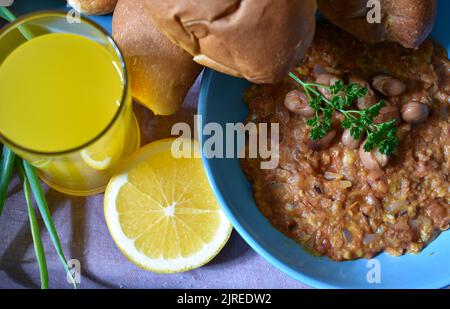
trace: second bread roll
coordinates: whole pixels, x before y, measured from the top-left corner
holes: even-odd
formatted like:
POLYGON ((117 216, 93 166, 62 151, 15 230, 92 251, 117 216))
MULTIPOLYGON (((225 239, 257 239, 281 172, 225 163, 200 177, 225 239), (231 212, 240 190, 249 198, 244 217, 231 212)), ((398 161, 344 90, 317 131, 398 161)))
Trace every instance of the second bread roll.
POLYGON ((371 15, 368 0, 318 0, 319 9, 324 16, 332 22, 361 40, 373 43, 387 40, 397 42, 408 48, 417 48, 429 35, 433 27, 436 15, 436 0, 380 0, 379 4, 381 21, 380 23, 369 23, 367 17, 371 15))
POLYGON ((299 63, 309 47, 315 32, 315 22, 316 0, 209 0, 205 1, 189 0, 145 0, 145 7, 157 25, 172 41, 186 50, 194 56, 194 60, 204 65, 228 74, 245 78, 253 82, 262 83, 272 83, 280 80, 285 77, 289 70, 299 63))
POLYGON ((118 0, 67 0, 68 4, 81 13, 88 15, 104 15, 113 12, 118 0))
POLYGON ((113 16, 113 36, 121 49, 126 60, 131 79, 132 96, 140 103, 151 109, 155 114, 168 115, 175 113, 183 101, 188 91, 203 67, 194 62, 191 55, 175 45, 157 29, 143 8, 143 0, 119 0, 113 16))

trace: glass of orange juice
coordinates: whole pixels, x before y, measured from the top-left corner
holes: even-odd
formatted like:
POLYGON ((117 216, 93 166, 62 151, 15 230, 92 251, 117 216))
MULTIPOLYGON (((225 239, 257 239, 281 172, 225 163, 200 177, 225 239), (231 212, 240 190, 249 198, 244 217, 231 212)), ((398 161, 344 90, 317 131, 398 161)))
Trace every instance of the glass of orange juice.
POLYGON ((118 164, 136 150, 140 144, 139 126, 133 113, 128 77, 125 62, 118 47, 108 33, 92 22, 84 18, 74 19, 62 12, 42 12, 22 17, 0 30, 0 141, 12 148, 13 151, 36 167, 42 180, 54 189, 70 195, 85 196, 102 192, 118 164))

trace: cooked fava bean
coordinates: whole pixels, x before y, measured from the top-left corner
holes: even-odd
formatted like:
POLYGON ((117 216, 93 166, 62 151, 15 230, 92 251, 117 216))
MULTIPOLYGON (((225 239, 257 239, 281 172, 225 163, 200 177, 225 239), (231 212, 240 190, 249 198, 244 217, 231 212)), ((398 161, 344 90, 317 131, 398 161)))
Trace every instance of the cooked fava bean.
POLYGON ((398 127, 397 132, 397 138, 401 141, 405 139, 406 137, 410 132, 412 127, 411 124, 407 123, 403 123, 398 127))
POLYGON ((433 100, 432 99, 430 95, 426 90, 422 89, 421 90, 417 90, 408 94, 404 96, 407 101, 403 101, 404 103, 409 102, 417 102, 427 104, 431 104, 433 100))
POLYGON ((355 75, 351 75, 348 82, 353 83, 359 85, 357 86, 363 87, 368 89, 367 93, 363 98, 359 98, 357 101, 357 106, 360 110, 369 108, 370 107, 377 103, 377 99, 375 93, 372 89, 368 82, 361 78, 361 77, 355 75))
POLYGON ((375 117, 374 122, 374 123, 378 124, 386 122, 393 120, 397 120, 397 123, 401 122, 401 118, 402 118, 398 107, 394 106, 383 106, 380 110, 380 111, 377 117, 375 117))
MULTIPOLYGON (((324 73, 319 75, 318 75, 316 79, 316 83, 327 86, 330 86, 343 79, 335 75, 328 73, 324 73)), ((318 89, 326 98, 331 99, 332 96, 329 90, 325 88, 321 88, 319 87, 318 89)))
POLYGON ((387 75, 379 75, 375 77, 374 77, 372 85, 375 89, 387 96, 397 96, 403 94, 406 90, 406 84, 401 81, 397 79, 387 75))
POLYGON ((337 126, 341 126, 341 123, 346 119, 344 115, 341 113, 337 112, 333 112, 332 118, 333 123, 333 127, 337 126))
POLYGON ((316 83, 324 85, 329 86, 333 84, 337 81, 341 80, 341 78, 336 75, 328 73, 321 73, 323 74, 319 74, 316 79, 316 83))
POLYGON ((355 149, 359 147, 361 140, 362 139, 356 139, 352 136, 350 131, 349 129, 345 129, 342 135, 342 139, 341 140, 344 145, 350 148, 351 148, 355 149))
POLYGON ((411 102, 403 106, 401 111, 403 120, 408 123, 413 124, 421 123, 427 119, 429 115, 429 110, 428 106, 422 103, 415 102, 411 102))
POLYGON ((389 157, 379 152, 377 148, 369 152, 365 151, 364 147, 365 141, 360 147, 359 152, 359 156, 362 163, 366 169, 374 171, 380 170, 386 166, 388 162, 389 158, 389 157))
POLYGON ((313 73, 317 76, 321 74, 326 73, 326 70, 322 65, 318 64, 313 68, 313 73))
POLYGON ((306 94, 300 91, 296 90, 291 90, 286 96, 284 102, 285 107, 290 111, 294 113, 299 114, 306 117, 311 117, 315 115, 315 112, 313 108, 308 105, 308 98, 306 94))
POLYGON ((308 142, 308 146, 313 150, 323 150, 329 147, 336 135, 336 129, 335 131, 334 129, 329 132, 328 132, 326 136, 319 140, 309 140, 308 142))

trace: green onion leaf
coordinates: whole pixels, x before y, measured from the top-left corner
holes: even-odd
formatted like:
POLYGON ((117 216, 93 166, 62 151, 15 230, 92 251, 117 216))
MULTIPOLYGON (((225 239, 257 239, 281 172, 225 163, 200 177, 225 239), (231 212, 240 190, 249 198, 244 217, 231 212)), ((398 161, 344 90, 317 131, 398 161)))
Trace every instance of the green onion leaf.
MULTIPOLYGON (((0 17, 1 17, 9 22, 12 22, 18 18, 10 11, 10 10, 5 7, 1 7, 0 5, 0 17)), ((21 25, 19 25, 18 28, 21 33, 27 40, 31 40, 34 36, 32 32, 28 29, 28 27, 21 25)))
POLYGON ((40 182, 35 170, 34 167, 25 161, 23 161, 23 165, 25 172, 27 178, 28 178, 33 195, 38 207, 40 213, 43 219, 45 225, 52 241, 58 256, 64 268, 68 275, 71 279, 74 288, 78 288, 68 266, 67 261, 64 255, 63 251, 61 247, 59 238, 52 219, 44 193, 40 184, 40 182))
POLYGON ((0 168, 0 216, 3 209, 7 194, 8 186, 12 175, 15 157, 15 154, 5 145, 2 152, 2 158, 0 168))
POLYGON ((26 178, 23 166, 23 162, 21 159, 17 159, 16 162, 17 170, 19 171, 19 175, 23 184, 23 190, 28 209, 28 212, 35 253, 39 268, 40 273, 41 287, 43 289, 48 289, 48 273, 45 255, 42 242, 40 235, 40 231, 38 223, 32 203, 31 198, 30 185, 28 179, 26 178))

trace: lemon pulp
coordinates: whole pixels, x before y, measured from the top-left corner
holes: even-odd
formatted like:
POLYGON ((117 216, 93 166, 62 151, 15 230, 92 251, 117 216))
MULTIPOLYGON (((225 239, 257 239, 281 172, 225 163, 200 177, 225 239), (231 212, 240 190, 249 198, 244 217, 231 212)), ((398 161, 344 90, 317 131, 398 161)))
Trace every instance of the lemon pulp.
MULTIPOLYGON (((217 202, 207 180, 200 158, 174 158, 171 153, 172 139, 166 139, 146 146, 130 159, 120 174, 114 177, 109 184, 105 196, 105 217, 111 234, 117 245, 130 260, 143 268, 157 272, 167 273, 184 271, 198 267, 206 263, 216 255, 227 241, 231 232, 231 226, 217 202)), ((198 147, 196 142, 186 140, 186 142, 198 147)))

